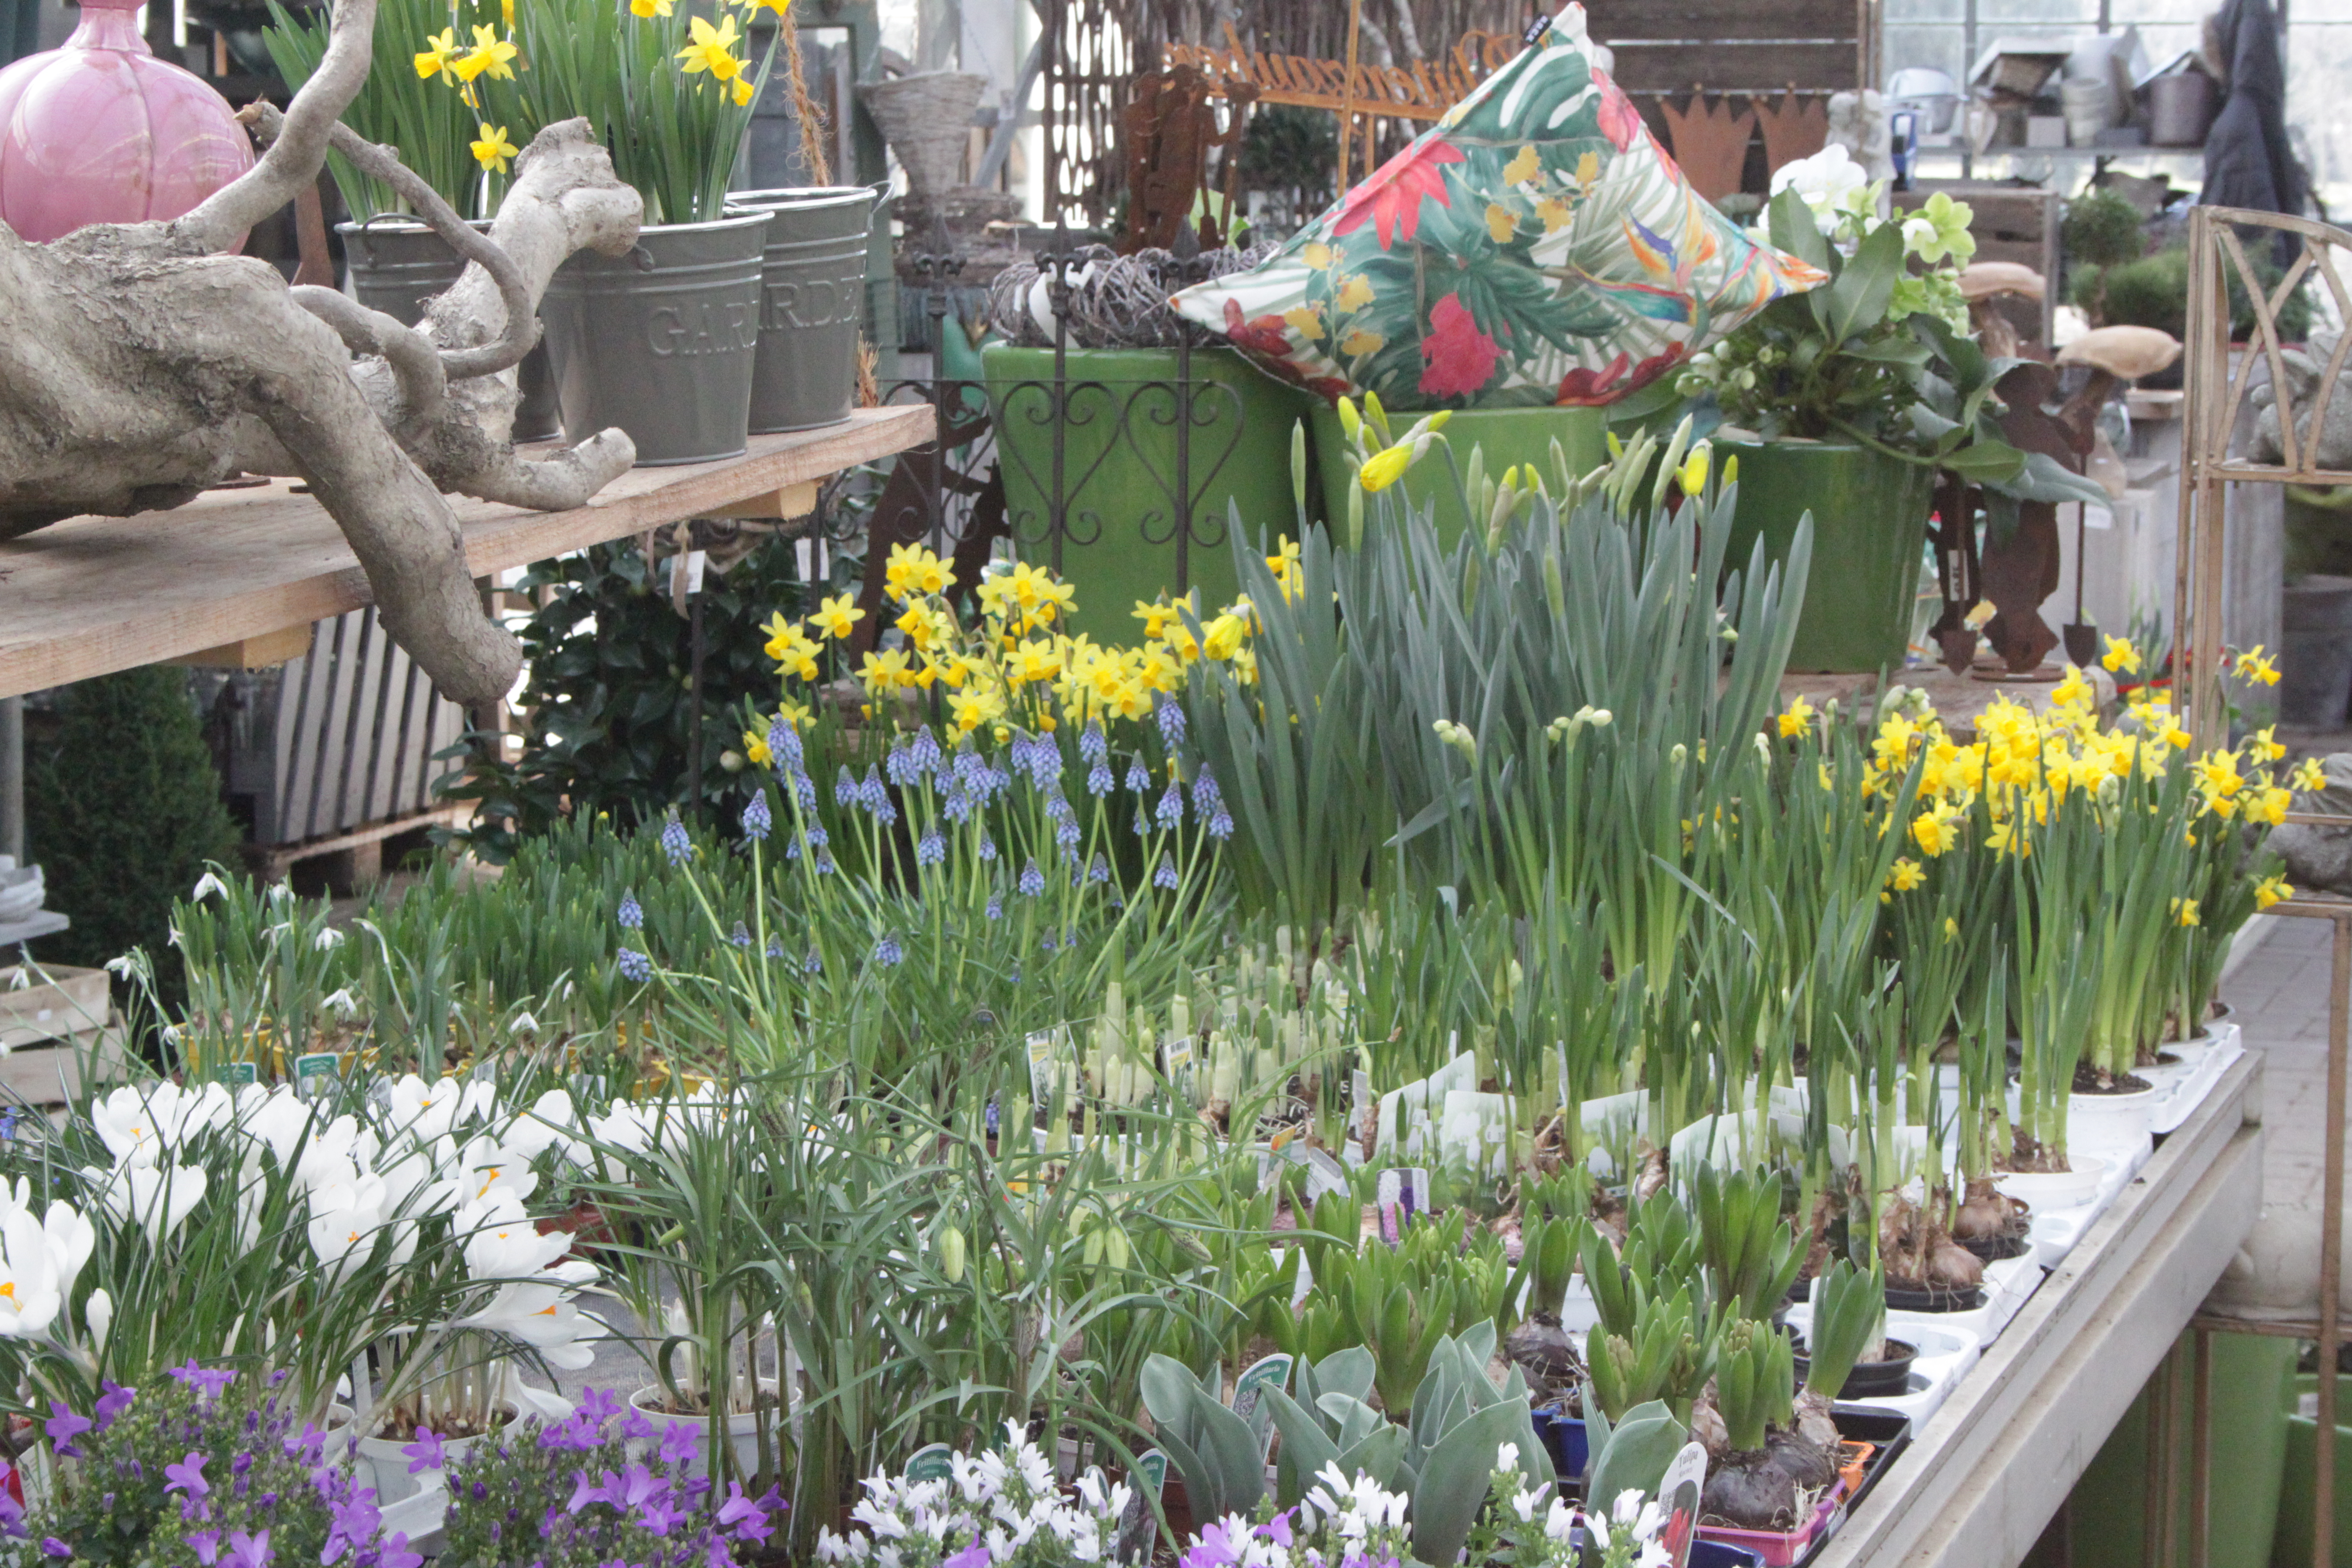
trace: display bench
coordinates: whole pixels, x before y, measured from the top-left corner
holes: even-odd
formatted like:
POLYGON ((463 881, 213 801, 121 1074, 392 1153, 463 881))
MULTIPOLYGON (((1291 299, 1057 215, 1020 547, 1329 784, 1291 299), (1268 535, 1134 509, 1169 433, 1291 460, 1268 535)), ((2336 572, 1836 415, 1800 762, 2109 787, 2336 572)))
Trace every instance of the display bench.
MULTIPOLYGON (((308 647, 310 626, 373 602, 355 555, 331 518, 295 481, 276 480, 258 487, 210 491, 183 508, 131 518, 72 518, 0 545, 0 699, 139 666, 203 656, 224 665, 279 663, 308 647)), ((934 411, 926 405, 859 410, 845 424, 793 434, 752 437, 746 455, 710 463, 630 469, 580 509, 547 513, 453 497, 469 569, 478 578, 691 518, 710 516, 792 517, 810 510, 817 484, 835 474, 919 447, 932 439, 934 411)))
POLYGON ((1942 1405, 1915 1433, 1911 1446, 1814 1559, 1816 1568, 1901 1563, 1907 1568, 2007 1568, 2023 1560, 2147 1378, 2164 1358, 2255 1225, 2262 1201, 2261 1053, 2252 1050, 2232 1062, 2060 1264, 2045 1277, 1942 1405))

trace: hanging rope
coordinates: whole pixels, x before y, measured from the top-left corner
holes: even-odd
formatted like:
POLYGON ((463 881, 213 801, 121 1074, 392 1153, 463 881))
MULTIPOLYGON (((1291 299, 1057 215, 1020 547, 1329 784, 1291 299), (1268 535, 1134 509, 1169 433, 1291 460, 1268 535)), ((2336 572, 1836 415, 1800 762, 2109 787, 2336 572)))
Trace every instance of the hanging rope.
POLYGON ((815 106, 808 91, 796 22, 788 7, 781 14, 779 47, 785 57, 793 112, 800 130, 801 154, 810 172, 812 184, 827 187, 834 180, 824 144, 827 127, 824 114, 815 106))

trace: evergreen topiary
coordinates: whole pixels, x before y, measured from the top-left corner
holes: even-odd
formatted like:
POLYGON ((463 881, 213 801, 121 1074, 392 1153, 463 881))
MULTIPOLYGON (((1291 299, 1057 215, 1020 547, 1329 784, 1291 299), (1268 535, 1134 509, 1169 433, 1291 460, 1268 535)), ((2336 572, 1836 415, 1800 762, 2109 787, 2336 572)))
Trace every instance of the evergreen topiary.
POLYGON ((70 930, 41 941, 37 955, 46 963, 97 966, 135 946, 145 948, 156 963, 159 991, 175 1001, 181 987, 175 952, 169 945, 171 904, 187 894, 211 861, 235 865, 240 835, 222 801, 220 781, 189 694, 185 670, 157 665, 88 680, 59 689, 46 721, 27 724, 26 786, 27 853, 45 868, 48 907, 71 916, 70 930))

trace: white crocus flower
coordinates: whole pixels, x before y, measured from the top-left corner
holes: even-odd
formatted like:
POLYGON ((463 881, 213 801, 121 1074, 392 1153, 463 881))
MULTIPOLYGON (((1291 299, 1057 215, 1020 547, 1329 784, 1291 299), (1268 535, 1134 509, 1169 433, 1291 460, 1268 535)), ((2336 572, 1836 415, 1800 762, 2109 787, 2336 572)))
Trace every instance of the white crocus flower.
POLYGON ((0 1222, 0 1336, 20 1339, 40 1334, 47 1329, 63 1301, 58 1284, 55 1255, 41 1224, 25 1210, 16 1210, 0 1222))
POLYGON ((205 1194, 210 1179, 204 1168, 183 1165, 131 1165, 118 1166, 112 1173, 86 1167, 83 1174, 91 1182, 95 1195, 119 1224, 134 1222, 146 1231, 152 1244, 159 1247, 177 1230, 205 1194))
POLYGON ((575 1302, 580 1289, 597 1279, 595 1266, 582 1260, 558 1261, 571 1249, 572 1236, 560 1231, 541 1235, 511 1193, 500 1191, 480 1206, 461 1210, 457 1221, 470 1279, 495 1288, 477 1310, 457 1320, 456 1326, 504 1332, 535 1348, 553 1366, 576 1370, 593 1361, 592 1342, 610 1331, 602 1321, 581 1311, 575 1302))
POLYGON ((525 1159, 535 1159, 550 1148, 561 1146, 567 1154, 577 1142, 572 1130, 579 1124, 572 1097, 561 1089, 544 1092, 529 1109, 508 1125, 501 1135, 507 1148, 525 1159))
POLYGON ((456 1161, 452 1177, 459 1207, 479 1207, 498 1193, 510 1194, 518 1202, 532 1195, 538 1178, 526 1157, 485 1135, 468 1141, 456 1161))
MULTIPOLYGON (((311 1192, 308 1237, 314 1254, 328 1269, 331 1282, 338 1286, 369 1260, 386 1225, 385 1182, 371 1173, 349 1182, 335 1182, 311 1192)), ((391 1261, 396 1266, 405 1264, 415 1250, 414 1225, 394 1227, 394 1243, 391 1261)))
POLYGON ((92 1349, 103 1352, 108 1341, 114 1310, 110 1294, 103 1289, 93 1289, 85 1304, 84 1316, 92 1349))
POLYGON ((90 1220, 70 1203, 57 1199, 49 1204, 43 1216, 42 1228, 48 1243, 58 1276, 58 1287, 61 1297, 69 1297, 81 1270, 95 1248, 96 1230, 90 1220))

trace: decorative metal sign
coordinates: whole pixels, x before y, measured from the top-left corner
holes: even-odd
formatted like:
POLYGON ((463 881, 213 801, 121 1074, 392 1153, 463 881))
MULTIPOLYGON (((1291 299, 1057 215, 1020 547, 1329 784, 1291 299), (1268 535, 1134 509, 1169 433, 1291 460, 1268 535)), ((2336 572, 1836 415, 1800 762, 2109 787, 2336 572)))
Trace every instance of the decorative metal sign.
POLYGON ((1413 63, 1408 69, 1357 63, 1352 69, 1343 61, 1245 50, 1230 25, 1224 29, 1228 47, 1175 43, 1163 46, 1163 67, 1189 66, 1203 73, 1213 96, 1233 96, 1235 89, 1246 89, 1259 102, 1294 105, 1368 115, 1435 121, 1488 75, 1517 55, 1523 41, 1517 32, 1467 31, 1444 61, 1413 63))

